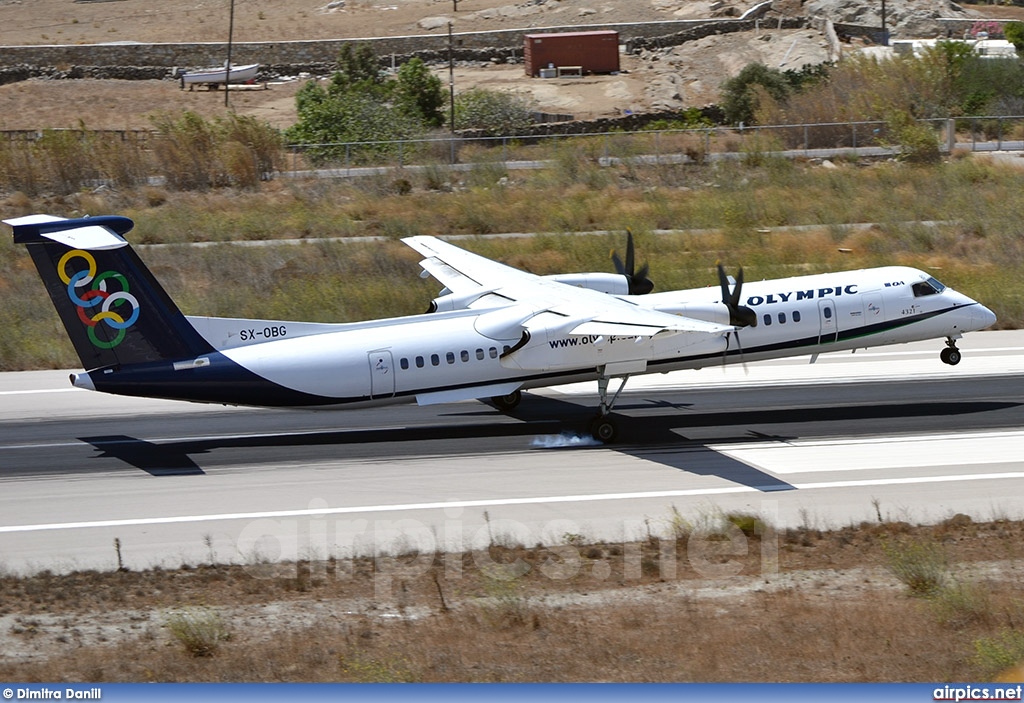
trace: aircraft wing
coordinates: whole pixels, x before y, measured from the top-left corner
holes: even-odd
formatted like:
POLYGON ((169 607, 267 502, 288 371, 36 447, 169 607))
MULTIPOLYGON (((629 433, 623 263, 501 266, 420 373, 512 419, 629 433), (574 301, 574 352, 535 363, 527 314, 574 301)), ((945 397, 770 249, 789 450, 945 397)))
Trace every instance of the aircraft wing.
POLYGON ((657 334, 695 333, 718 336, 733 331, 733 327, 675 315, 640 306, 633 302, 594 290, 572 286, 516 269, 464 250, 433 237, 417 236, 403 239, 406 244, 426 257, 421 263, 422 267, 454 294, 468 294, 476 292, 498 296, 507 302, 506 306, 493 312, 482 314, 481 320, 491 319, 490 328, 505 327, 508 337, 516 337, 525 329, 535 332, 544 330, 572 336, 652 337, 657 334))
POLYGON ((401 240, 426 258, 419 263, 427 272, 453 293, 459 294, 472 292, 476 290, 494 290, 534 276, 525 272, 462 249, 431 236, 414 236, 401 240))

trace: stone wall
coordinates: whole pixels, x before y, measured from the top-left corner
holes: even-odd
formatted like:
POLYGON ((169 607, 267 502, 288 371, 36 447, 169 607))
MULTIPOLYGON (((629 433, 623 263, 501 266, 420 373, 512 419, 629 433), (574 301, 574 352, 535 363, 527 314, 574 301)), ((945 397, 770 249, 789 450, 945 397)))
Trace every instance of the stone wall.
MULTIPOLYGON (((95 72, 101 67, 158 67, 170 71, 175 68, 196 68, 222 65, 227 52, 227 43, 120 44, 25 46, 0 47, 0 69, 16 69, 22 72, 43 67, 60 71, 89 70, 95 72)), ((291 67, 306 70, 324 66, 333 66, 342 46, 348 44, 369 43, 380 57, 422 55, 447 57, 448 37, 446 32, 436 34, 379 38, 276 42, 235 42, 232 47, 232 62, 238 64, 259 63, 264 66, 291 67)), ((621 41, 626 43, 643 38, 686 36, 693 30, 702 35, 753 28, 753 21, 748 18, 735 19, 686 20, 608 25, 588 25, 458 33, 453 36, 453 44, 459 56, 495 55, 508 58, 515 56, 521 59, 524 37, 526 33, 613 30, 619 32, 621 41)))
POLYGON ((688 27, 668 35, 645 37, 636 37, 626 42, 626 53, 635 53, 641 51, 680 45, 688 41, 694 41, 709 36, 745 31, 754 31, 761 28, 796 29, 806 26, 807 22, 804 18, 796 18, 786 17, 773 20, 747 19, 728 22, 708 22, 698 26, 688 27))
MULTIPOLYGON (((655 122, 662 121, 674 122, 680 119, 680 111, 665 111, 661 112, 637 114, 583 121, 560 121, 532 125, 517 134, 516 139, 522 141, 529 141, 529 137, 582 134, 602 134, 606 133, 638 131, 655 122)), ((717 125, 723 123, 724 116, 719 106, 704 106, 698 111, 702 117, 717 125)), ((486 130, 458 130, 458 138, 469 141, 476 139, 488 140, 492 137, 486 130)))

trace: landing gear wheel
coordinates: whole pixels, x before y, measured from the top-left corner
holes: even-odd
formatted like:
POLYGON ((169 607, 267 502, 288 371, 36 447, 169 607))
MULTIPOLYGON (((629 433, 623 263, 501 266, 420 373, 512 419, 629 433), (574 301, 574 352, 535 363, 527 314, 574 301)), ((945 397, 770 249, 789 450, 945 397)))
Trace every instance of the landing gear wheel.
POLYGON ((943 362, 949 365, 954 366, 958 364, 962 357, 960 350, 955 347, 947 347, 941 351, 940 358, 943 362))
POLYGON ((491 398, 491 402, 500 410, 504 412, 510 411, 516 408, 520 403, 522 398, 522 394, 520 390, 516 390, 511 393, 503 396, 495 396, 491 398))
POLYGON ((590 426, 591 435, 595 439, 603 443, 608 444, 613 443, 617 437, 618 433, 618 428, 616 423, 608 416, 598 416, 592 422, 590 426))

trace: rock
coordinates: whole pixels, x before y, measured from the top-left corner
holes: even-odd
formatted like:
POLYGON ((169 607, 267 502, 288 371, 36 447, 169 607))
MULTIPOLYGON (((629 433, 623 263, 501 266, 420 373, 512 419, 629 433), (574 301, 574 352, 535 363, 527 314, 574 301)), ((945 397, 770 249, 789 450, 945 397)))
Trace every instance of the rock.
POLYGON ((427 17, 420 20, 417 24, 420 28, 428 31, 445 27, 451 22, 450 18, 443 16, 437 16, 433 17, 427 17))
MULTIPOLYGON (((961 6, 950 0, 933 0, 927 3, 916 2, 912 0, 887 0, 886 9, 886 25, 891 34, 909 37, 933 36, 945 29, 937 20, 941 18, 968 17, 967 13, 961 6)), ((880 4, 867 2, 863 0, 807 0, 803 7, 803 13, 808 16, 826 18, 838 23, 853 24, 867 26, 880 26, 881 22, 880 4)))

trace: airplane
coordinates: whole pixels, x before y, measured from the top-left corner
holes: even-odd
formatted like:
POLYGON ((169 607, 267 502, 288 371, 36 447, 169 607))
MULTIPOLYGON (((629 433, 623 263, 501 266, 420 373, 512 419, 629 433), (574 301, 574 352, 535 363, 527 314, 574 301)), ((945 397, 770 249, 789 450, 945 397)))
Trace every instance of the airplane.
POLYGON ((896 266, 751 282, 744 287, 742 268, 733 280, 718 265, 719 287, 653 293, 646 264, 636 271, 632 233, 628 234, 625 261, 613 254, 616 273, 573 273, 539 276, 493 261, 430 236, 414 236, 401 240, 423 256, 420 277, 432 276, 444 287, 424 314, 339 324, 184 315, 124 238, 134 225, 130 218, 113 215, 66 219, 45 214, 8 219, 16 242, 26 245, 85 370, 70 376, 74 387, 116 394, 230 405, 310 408, 342 408, 401 402, 426 405, 480 398, 507 412, 519 405, 523 390, 596 379, 600 403, 588 430, 599 442, 612 443, 620 433, 612 410, 630 376, 804 355, 827 353, 945 337, 941 360, 955 366, 962 356, 955 342, 966 332, 988 328, 997 318, 986 306, 947 287, 922 270, 896 266))

